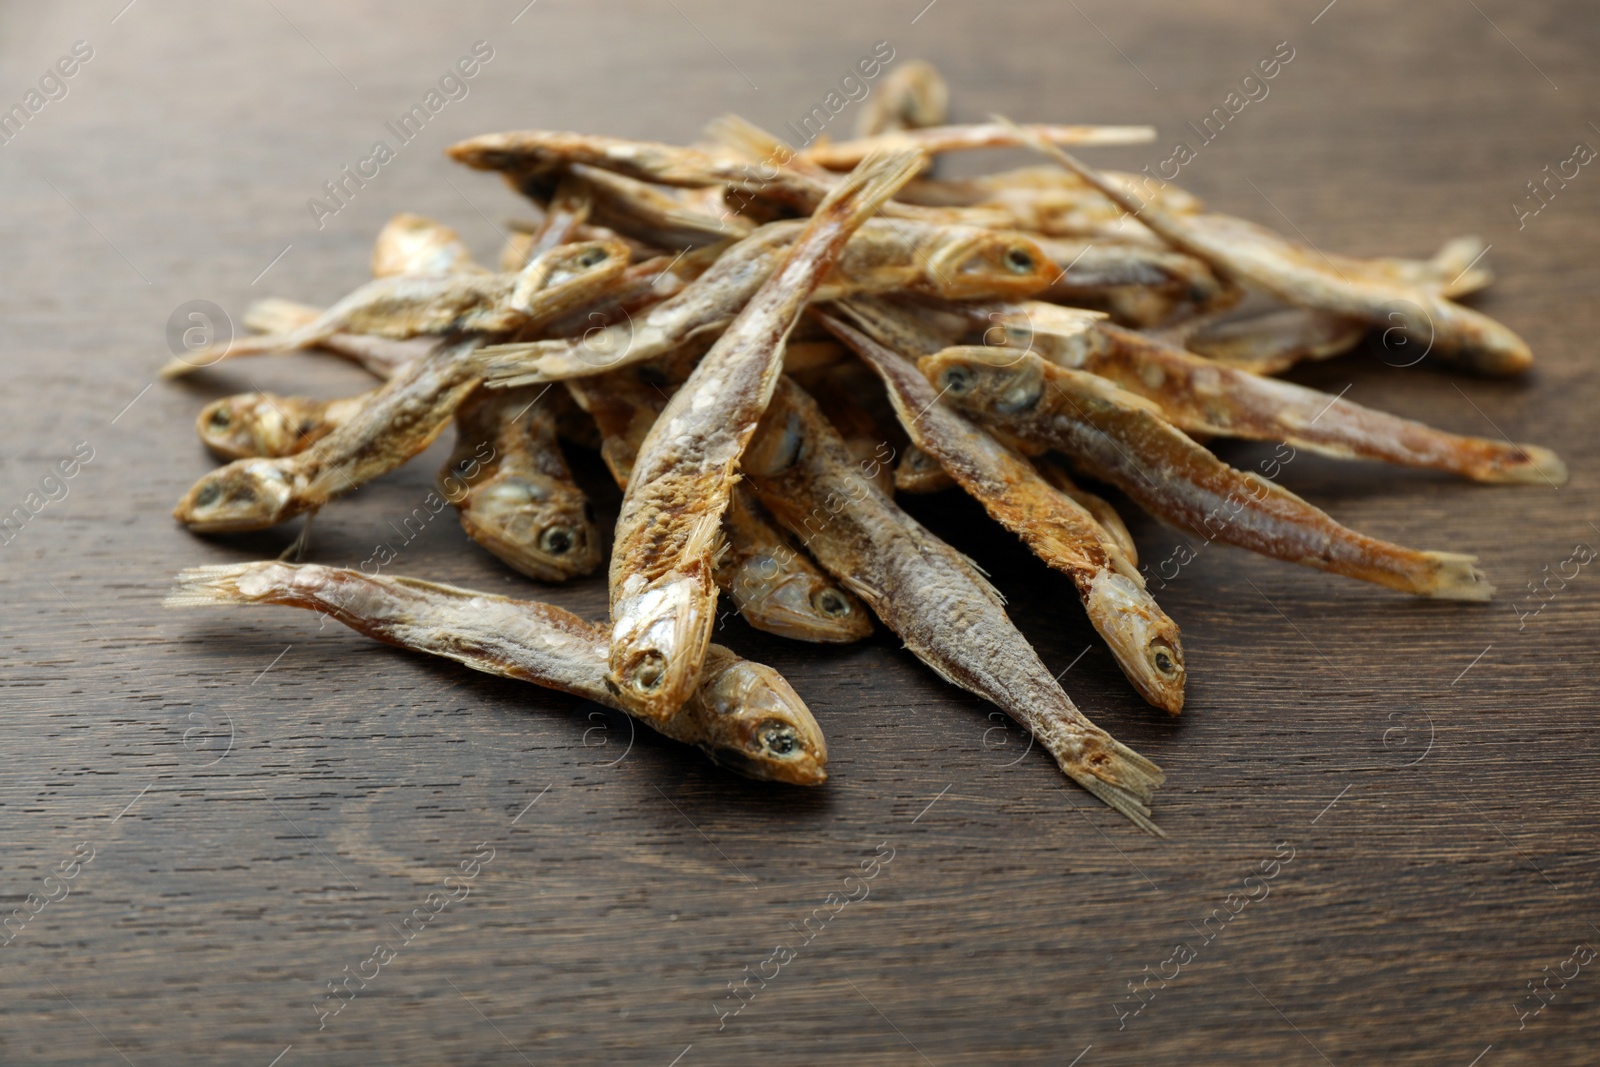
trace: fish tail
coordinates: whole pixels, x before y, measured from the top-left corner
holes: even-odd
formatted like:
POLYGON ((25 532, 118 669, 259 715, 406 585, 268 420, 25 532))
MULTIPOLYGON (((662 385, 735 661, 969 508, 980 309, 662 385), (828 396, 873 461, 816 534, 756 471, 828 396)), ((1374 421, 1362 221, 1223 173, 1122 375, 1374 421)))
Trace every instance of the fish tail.
POLYGON ((261 563, 246 563, 197 567, 183 570, 175 577, 173 585, 162 605, 171 608, 193 607, 250 601, 257 598, 243 591, 238 581, 261 567, 261 563))
POLYGON ((1495 589, 1476 566, 1476 557, 1457 553, 1437 552, 1423 552, 1419 554, 1423 559, 1426 569, 1413 591, 1420 595, 1449 600, 1484 601, 1491 599, 1495 589))
POLYGON ((1518 445, 1516 449, 1522 453, 1522 462, 1508 461, 1494 464, 1481 475, 1481 480, 1506 483, 1564 485, 1568 479, 1568 468, 1558 455, 1549 449, 1534 445, 1518 445))
POLYGON ((1093 795, 1152 835, 1164 837, 1165 833, 1152 821, 1148 804, 1154 790, 1164 782, 1165 776, 1157 765, 1107 734, 1099 732, 1086 740, 1084 756, 1072 766, 1064 766, 1066 773, 1093 795))
POLYGON ((569 347, 565 341, 550 342, 524 342, 487 346, 479 351, 477 362, 485 380, 485 385, 491 388, 510 388, 543 383, 548 380, 539 371, 541 357, 553 351, 564 351, 569 347))
POLYGON ((928 158, 919 150, 897 149, 878 149, 866 156, 849 175, 834 188, 817 208, 814 216, 820 218, 832 217, 851 229, 857 228, 925 167, 928 158))

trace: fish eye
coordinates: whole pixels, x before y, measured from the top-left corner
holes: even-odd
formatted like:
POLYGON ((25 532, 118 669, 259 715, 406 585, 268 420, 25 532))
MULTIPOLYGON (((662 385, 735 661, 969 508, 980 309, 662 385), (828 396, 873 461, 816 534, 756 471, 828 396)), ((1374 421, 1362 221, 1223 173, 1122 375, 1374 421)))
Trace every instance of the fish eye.
POLYGON ((945 371, 942 378, 946 391, 956 395, 962 395, 971 391, 976 381, 976 377, 969 369, 959 366, 952 366, 945 371))
POLYGON ((1007 269, 1018 274, 1027 274, 1035 270, 1035 261, 1033 256, 1025 249, 1015 246, 1007 249, 1003 256, 1003 262, 1007 269))
POLYGON ((1175 677, 1179 670, 1176 660, 1167 646, 1159 644, 1153 646, 1151 656, 1152 663, 1156 670, 1162 675, 1169 678, 1175 677))
POLYGON ((825 588, 815 593, 811 598, 811 602, 814 608, 824 615, 833 618, 839 618, 850 614, 851 608, 849 603, 841 592, 832 588, 825 588))
POLYGON ((667 663, 664 655, 657 651, 649 651, 642 655, 631 672, 631 680, 634 687, 645 692, 653 692, 661 687, 666 675, 667 663))
POLYGON ((539 545, 541 550, 551 555, 563 555, 571 551, 575 546, 578 540, 574 531, 564 526, 552 526, 542 532, 539 539, 539 545))
POLYGON ((212 428, 220 430, 228 429, 232 421, 231 414, 226 406, 218 406, 211 414, 208 421, 212 428))
POLYGON ((798 750, 800 746, 798 737, 792 727, 785 724, 772 724, 761 731, 760 738, 761 744, 768 753, 778 756, 789 756, 798 750))
POLYGON ((213 480, 207 483, 197 494, 194 502, 196 507, 206 507, 216 503, 221 498, 221 487, 213 480))
POLYGON ((575 261, 576 265, 583 268, 593 267, 609 258, 608 253, 602 248, 590 248, 579 255, 575 261))

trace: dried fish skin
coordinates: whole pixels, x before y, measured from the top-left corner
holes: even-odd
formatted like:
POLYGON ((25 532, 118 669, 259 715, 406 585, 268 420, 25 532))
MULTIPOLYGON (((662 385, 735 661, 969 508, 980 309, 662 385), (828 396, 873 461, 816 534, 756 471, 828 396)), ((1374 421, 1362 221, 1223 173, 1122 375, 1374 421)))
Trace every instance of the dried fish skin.
POLYGON ((1352 531, 1291 492, 1250 472, 1234 470, 1164 419, 1157 405, 1094 375, 1053 365, 1034 354, 967 346, 920 359, 919 368, 957 406, 988 425, 1063 451, 1095 477, 1114 484, 1147 511, 1181 528, 1269 556, 1423 596, 1461 600, 1488 600, 1494 590, 1464 554, 1415 551, 1352 531))
POLYGON ((478 390, 456 410, 457 444, 453 454, 439 472, 438 490, 457 507, 462 527, 471 538, 518 572, 541 581, 559 582, 592 572, 602 560, 602 545, 589 500, 572 476, 559 445, 557 396, 544 387, 531 390, 478 390))
MULTIPOLYGON (((194 568, 180 573, 166 605, 173 608, 230 604, 277 604, 321 612, 366 636, 413 651, 443 657, 483 672, 555 689, 625 712, 606 683, 606 631, 552 605, 503 597, 401 577, 369 576, 355 570, 273 562, 194 568)), ((798 785, 821 785, 826 779, 827 748, 813 715, 785 680, 772 668, 745 660, 719 646, 711 646, 702 683, 678 715, 663 723, 646 722, 670 738, 701 747, 716 763, 749 777, 798 785)))
POLYGON ((783 346, 808 302, 854 232, 921 164, 916 152, 872 156, 821 204, 781 263, 698 364, 652 426, 635 461, 621 507, 610 567, 612 618, 611 677, 631 709, 661 719, 677 708, 695 687, 715 616, 714 558, 721 545, 721 519, 737 475, 735 469, 781 374, 783 346))
POLYGON ((1367 335, 1367 324, 1361 320, 1314 309, 1290 308, 1275 309, 1258 315, 1198 324, 1197 329, 1172 331, 1186 348, 1212 361, 1258 375, 1273 375, 1303 362, 1321 360, 1350 351, 1367 335))
POLYGON ((1121 516, 1111 504, 1102 497, 1083 490, 1059 464, 1047 458, 1035 457, 1031 461, 1041 477, 1059 492, 1069 497, 1090 513, 1121 550, 1133 566, 1137 568, 1139 559, 1136 543, 1121 516))
POLYGON ((760 501, 809 548, 821 564, 862 599, 917 657, 949 682, 993 702, 1033 732, 1067 775, 1147 832, 1161 833, 1149 817, 1148 800, 1163 778, 1161 770, 1083 717, 1006 615, 1001 598, 968 560, 904 513, 856 468, 843 444, 802 389, 783 380, 743 461, 745 474, 760 501))

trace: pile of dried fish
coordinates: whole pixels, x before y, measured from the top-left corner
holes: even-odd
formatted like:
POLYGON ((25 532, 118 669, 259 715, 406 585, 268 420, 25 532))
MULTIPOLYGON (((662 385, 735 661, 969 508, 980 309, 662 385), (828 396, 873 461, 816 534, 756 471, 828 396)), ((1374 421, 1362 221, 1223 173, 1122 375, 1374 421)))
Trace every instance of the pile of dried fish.
POLYGON ((476 263, 452 229, 416 215, 397 215, 378 236, 371 280, 325 310, 265 300, 245 317, 257 335, 177 360, 172 375, 246 356, 313 348, 351 359, 385 381, 362 396, 326 401, 251 392, 208 404, 197 421, 202 441, 231 462, 199 479, 174 512, 195 533, 249 532, 308 515, 420 453, 454 420, 457 444, 438 481, 470 537, 518 572, 550 583, 593 572, 605 557, 593 511, 562 450, 594 447, 624 491, 609 561, 610 626, 597 626, 547 604, 319 565, 264 562, 184 571, 169 603, 277 603, 319 611, 371 637, 616 707, 746 775, 804 785, 825 780, 826 743, 804 702, 776 672, 710 642, 723 593, 753 627, 807 642, 854 642, 871 632, 870 611, 941 677, 993 702, 1027 727, 1070 777, 1145 829, 1160 770, 1084 717, 1014 625, 980 568, 903 511, 894 496, 959 486, 1072 585, 1130 683, 1150 704, 1178 714, 1186 677, 1179 627, 1152 598, 1116 507, 1073 481, 1080 476, 1111 486, 1155 517, 1209 539, 1423 596, 1480 601, 1492 593, 1468 555, 1412 550, 1352 530, 1268 478, 1229 466, 1202 444, 1214 436, 1276 441, 1323 454, 1447 470, 1481 482, 1561 482, 1564 466, 1546 449, 1450 434, 1265 375, 1352 349, 1376 326, 1476 373, 1514 375, 1531 365, 1528 347, 1505 327, 1454 301, 1489 282, 1475 239, 1452 240, 1433 260, 1329 258, 1249 222, 1213 213, 1168 182, 1092 169, 1062 149, 1150 140, 1146 127, 944 125, 946 87, 927 64, 906 64, 884 81, 853 140, 794 149, 735 116, 713 122, 696 148, 545 131, 486 135, 449 148, 455 161, 500 174, 535 206, 493 271, 476 263), (962 181, 934 176, 939 154, 991 146, 1029 146, 1051 163, 962 181))

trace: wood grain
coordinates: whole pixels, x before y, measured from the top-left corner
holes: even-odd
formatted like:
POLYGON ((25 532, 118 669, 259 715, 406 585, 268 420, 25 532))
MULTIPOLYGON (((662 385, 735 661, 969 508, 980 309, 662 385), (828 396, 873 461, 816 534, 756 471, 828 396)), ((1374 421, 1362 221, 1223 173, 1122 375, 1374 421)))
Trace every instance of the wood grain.
MULTIPOLYGON (((1588 5, 1271 3, 888 4, 475 2, 231 5, 97 2, 0 9, 0 104, 16 101, 79 39, 95 54, 0 153, 0 337, 6 370, 0 512, 20 503, 79 441, 95 456, 0 553, 4 574, 0 912, 19 907, 86 844, 69 889, 0 946, 0 1062, 177 1064, 736 1063, 967 1064, 1591 1064, 1600 1034, 1600 973, 1585 965, 1536 1016, 1526 983, 1571 969, 1574 946, 1600 944, 1594 673, 1600 575, 1587 567, 1537 615, 1518 619, 1519 599, 1580 542, 1600 543, 1595 491, 1600 174, 1587 167, 1521 228, 1510 204, 1596 130, 1598 24, 1588 5), (207 464, 190 425, 204 399, 252 387, 338 396, 366 386, 359 372, 312 357, 246 361, 187 382, 151 384, 174 308, 206 299, 234 314, 265 294, 325 304, 363 278, 372 234, 400 209, 446 218, 489 258, 518 202, 499 183, 443 161, 442 146, 483 130, 547 126, 687 142, 705 120, 731 109, 775 130, 811 109, 878 40, 937 63, 952 80, 957 117, 1157 123, 1163 141, 1183 137, 1283 40, 1295 57, 1178 179, 1214 205, 1345 253, 1425 255, 1454 234, 1481 233, 1499 281, 1477 304, 1527 337, 1541 362, 1530 380, 1507 384, 1384 365, 1380 349, 1298 374, 1305 383, 1448 428, 1549 444, 1572 466, 1567 487, 1495 487, 1302 455, 1281 480, 1352 526, 1418 547, 1477 552, 1501 595, 1489 606, 1424 603, 1211 546, 1157 595, 1185 632, 1192 688, 1178 723, 1142 706, 1082 618, 1069 587, 950 494, 913 501, 916 514, 989 567, 1019 623, 1089 714, 1169 772, 1155 810, 1170 839, 1148 840, 1075 788, 986 706, 937 680, 884 635, 844 650, 803 647, 727 625, 719 639, 784 670, 829 732, 832 781, 814 793, 748 784, 589 705, 397 652, 287 609, 165 613, 158 603, 176 569, 276 554, 294 531, 200 540, 175 527, 168 509, 207 464), (480 74, 321 228, 305 206, 480 39, 495 50, 480 74), (400 927, 483 843, 494 856, 408 944, 400 927), (314 1006, 382 942, 399 951, 324 1028, 314 1006), (882 842, 894 858, 807 942, 804 924, 882 842), (775 945, 794 954, 720 1030, 731 983, 772 970, 775 945), (1293 849, 1265 894, 1223 923, 1250 875, 1293 849), (1165 972, 1181 942, 1193 953, 1139 1013, 1128 983, 1165 972)), ((597 581, 539 591, 470 544, 447 512, 401 550, 390 571, 547 599, 596 617, 605 599, 597 581)), ((443 446, 323 514, 314 559, 359 564, 426 493, 443 446)), ((1145 558, 1166 557, 1179 535, 1129 514, 1145 558)), ((1095 161, 1135 169, 1171 153, 1157 147, 1095 151, 1095 161)), ((1223 446, 1241 464, 1271 449, 1223 446)))

